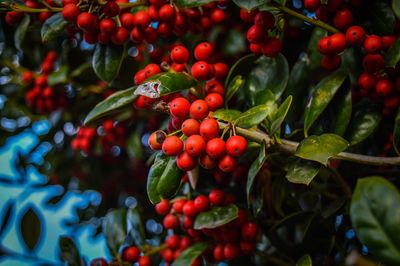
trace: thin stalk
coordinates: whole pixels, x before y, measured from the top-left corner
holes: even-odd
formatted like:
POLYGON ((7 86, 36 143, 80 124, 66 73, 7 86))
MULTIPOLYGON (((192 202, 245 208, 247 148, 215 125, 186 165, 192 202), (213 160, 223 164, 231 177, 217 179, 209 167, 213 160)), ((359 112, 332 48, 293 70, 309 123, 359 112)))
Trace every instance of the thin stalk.
POLYGON ((154 254, 156 254, 165 249, 168 247, 167 244, 163 244, 158 247, 152 248, 143 255, 147 256, 150 256, 154 254))

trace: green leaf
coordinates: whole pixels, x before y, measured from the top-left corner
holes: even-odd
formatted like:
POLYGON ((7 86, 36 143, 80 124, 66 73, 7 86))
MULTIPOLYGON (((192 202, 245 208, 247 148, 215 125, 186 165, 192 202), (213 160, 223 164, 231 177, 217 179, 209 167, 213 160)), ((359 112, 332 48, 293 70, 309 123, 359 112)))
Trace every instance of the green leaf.
POLYGON ((134 93, 136 87, 132 87, 125 90, 119 91, 114 93, 108 97, 104 100, 98 103, 90 112, 86 117, 83 124, 87 124, 95 120, 108 115, 117 111, 122 108, 131 104, 137 97, 134 93))
POLYGON ((41 30, 41 34, 42 42, 48 42, 61 35, 64 34, 66 26, 67 26, 68 22, 64 20, 63 16, 62 16, 61 12, 57 12, 59 13, 56 13, 46 20, 42 26, 41 30))
POLYGON ((67 65, 65 65, 61 67, 56 71, 51 73, 48 77, 48 84, 51 86, 53 86, 57 84, 66 83, 68 80, 68 70, 69 70, 67 65))
POLYGON ((355 145, 363 141, 369 137, 376 129, 381 121, 382 117, 381 111, 378 109, 376 105, 368 103, 364 103, 366 104, 361 104, 357 106, 354 116, 351 122, 348 130, 346 134, 346 138, 350 143, 351 145, 355 145))
POLYGON ((271 0, 233 0, 234 3, 241 8, 243 8, 247 10, 251 10, 255 8, 265 4, 269 2, 271 0))
POLYGON ((391 67, 396 67, 396 65, 400 60, 400 39, 397 39, 394 44, 390 47, 386 54, 385 59, 385 65, 391 67))
POLYGON ((178 191, 181 183, 182 171, 177 167, 176 162, 176 158, 170 157, 169 158, 168 162, 163 171, 161 175, 156 188, 158 193, 162 198, 166 198, 168 199, 174 196, 178 191))
POLYGON ((379 35, 393 34, 396 22, 396 19, 391 7, 387 1, 372 1, 366 10, 366 17, 368 17, 371 23, 370 26, 372 28, 372 32, 379 35))
POLYGON ((72 238, 64 236, 59 237, 59 243, 60 253, 61 259, 69 265, 75 265, 73 266, 81 265, 83 266, 84 264, 81 258, 79 251, 76 246, 72 238))
POLYGON ((350 209, 350 217, 353 225, 361 242, 367 246, 371 253, 384 263, 388 265, 400 265, 400 195, 395 186, 382 177, 367 177, 358 180, 355 190, 353 194, 350 209))
POLYGON ((329 159, 334 156, 345 150, 349 145, 347 141, 341 137, 337 135, 328 133, 320 136, 310 136, 302 141, 299 145, 296 150, 295 156, 308 160, 319 162, 322 164, 327 165, 329 159))
POLYGON ((232 79, 238 75, 242 75, 242 77, 248 74, 255 61, 257 58, 254 54, 250 54, 243 57, 236 61, 234 65, 230 68, 229 72, 225 81, 225 87, 227 88, 229 85, 232 79))
POLYGON ((198 7, 210 3, 218 1, 219 0, 174 0, 174 4, 179 8, 185 8, 198 7))
POLYGON ((251 165, 251 166, 248 172, 248 175, 246 187, 246 191, 248 206, 250 205, 250 198, 252 191, 254 181, 258 173, 265 162, 267 158, 266 153, 266 149, 265 142, 262 142, 262 143, 258 157, 251 165))
POLYGON ((144 245, 145 243, 146 236, 144 227, 140 212, 139 211, 137 207, 136 208, 132 208, 128 209, 127 214, 127 223, 131 226, 127 227, 130 228, 129 233, 132 237, 134 241, 135 245, 140 247, 144 245))
POLYGON ((259 124, 276 110, 276 107, 274 102, 270 101, 269 103, 256 106, 248 110, 240 115, 234 122, 237 126, 244 128, 250 128, 259 124))
POLYGON ((105 236, 108 249, 113 256, 117 256, 120 247, 123 243, 126 237, 127 233, 127 229, 126 222, 127 213, 125 209, 116 209, 118 210, 113 210, 107 213, 103 220, 102 226, 103 232, 105 236))
POLYGON ((392 9, 397 18, 400 19, 400 0, 392 0, 392 9))
POLYGON ((225 102, 228 103, 233 96, 239 89, 243 85, 244 81, 241 75, 237 75, 232 79, 227 88, 226 94, 225 97, 225 102))
POLYGON ((184 250, 177 259, 173 262, 172 266, 185 266, 192 265, 192 264, 196 259, 198 257, 208 248, 209 244, 204 242, 200 242, 193 245, 184 250))
POLYGON ((297 261, 296 266, 312 266, 312 260, 310 256, 310 254, 309 256, 308 254, 303 256, 297 261))
POLYGON ((92 59, 92 66, 97 76, 104 81, 109 83, 117 77, 124 57, 124 46, 120 46, 112 44, 104 45, 100 43, 96 45, 92 59))
POLYGON ((224 56, 228 57, 231 56, 235 56, 242 53, 247 51, 248 47, 247 49, 246 37, 240 29, 232 27, 234 28, 229 29, 225 36, 220 49, 224 56))
POLYGON ((131 135, 128 139, 126 147, 127 151, 128 154, 130 158, 141 159, 143 158, 143 155, 144 151, 142 146, 141 139, 140 135, 136 132, 135 132, 131 134, 131 135))
POLYGON ((210 229, 219 227, 228 223, 232 221, 238 217, 238 207, 232 204, 225 206, 214 206, 209 210, 205 212, 200 213, 196 218, 194 224, 194 229, 198 230, 207 228, 210 229))
POLYGON ((157 190, 157 186, 161 176, 163 174, 164 170, 168 163, 169 159, 169 157, 165 156, 162 152, 158 152, 155 158, 155 160, 150 169, 148 174, 147 181, 147 192, 149 199, 153 205, 161 201, 161 198, 157 190))
POLYGON ((299 159, 293 163, 291 163, 287 173, 286 175, 286 179, 290 182, 294 183, 301 184, 309 185, 314 178, 318 173, 321 167, 321 165, 313 161, 310 161, 299 159))
POLYGON ((302 59, 305 61, 309 61, 306 63, 310 66, 311 70, 315 70, 320 67, 323 56, 319 51, 318 48, 318 43, 321 38, 327 35, 327 31, 318 27, 315 27, 313 31, 308 44, 307 53, 307 58, 302 59))
POLYGON ((246 95, 252 106, 263 104, 270 100, 276 100, 280 98, 286 87, 289 77, 289 67, 286 58, 281 54, 280 54, 274 58, 271 58, 263 56, 256 61, 256 65, 252 69, 250 73, 246 78, 246 81, 244 87, 246 95))
POLYGON ((242 112, 238 111, 240 110, 230 109, 218 109, 213 113, 213 117, 217 119, 222 120, 228 122, 232 122, 242 115, 242 112))
POLYGON ((165 95, 191 88, 196 85, 196 80, 191 76, 185 72, 163 72, 165 73, 160 73, 149 78, 145 82, 138 86, 135 92, 136 95, 143 95, 152 98, 158 98, 165 95))
POLYGON ((25 38, 30 22, 30 17, 28 14, 24 14, 24 16, 22 20, 15 31, 14 36, 14 42, 15 46, 18 50, 22 51, 22 43, 24 42, 25 38))
POLYGON ((395 119, 393 135, 393 144, 394 148, 398 155, 399 153, 400 155, 400 109, 398 109, 397 114, 395 119))
POLYGON ((352 93, 351 88, 342 96, 337 105, 334 109, 336 113, 334 118, 333 125, 333 132, 337 135, 342 136, 344 135, 349 124, 351 119, 352 109, 352 93))
POLYGON ((31 251, 33 251, 37 245, 39 241, 41 234, 41 222, 36 212, 33 208, 28 208, 24 214, 22 216, 20 224, 21 233, 22 233, 23 240, 27 248, 31 251))
POLYGON ((270 135, 274 135, 276 131, 280 128, 290 108, 292 101, 292 96, 289 96, 281 105, 271 119, 272 121, 270 125, 270 135))
POLYGON ((304 131, 306 136, 307 136, 308 131, 312 125, 318 117, 325 109, 328 105, 331 100, 344 81, 347 75, 345 71, 339 69, 339 70, 327 77, 320 81, 316 86, 313 94, 309 102, 305 111, 304 131))

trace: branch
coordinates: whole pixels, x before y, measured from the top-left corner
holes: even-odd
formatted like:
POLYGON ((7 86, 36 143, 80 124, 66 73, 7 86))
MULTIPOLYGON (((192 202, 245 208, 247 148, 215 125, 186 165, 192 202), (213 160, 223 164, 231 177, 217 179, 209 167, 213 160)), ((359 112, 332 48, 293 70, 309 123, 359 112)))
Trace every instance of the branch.
POLYGON ((313 19, 291 9, 285 6, 280 5, 275 3, 272 3, 272 7, 273 6, 277 8, 283 12, 294 17, 307 22, 314 25, 324 29, 332 33, 336 33, 340 32, 339 30, 332 26, 322 21, 317 19, 313 19))
MULTIPOLYGON (((294 142, 289 140, 281 139, 281 143, 278 143, 267 134, 261 131, 257 130, 250 130, 237 127, 236 128, 237 133, 249 139, 259 143, 265 141, 267 148, 273 147, 282 152, 292 155, 294 155, 299 144, 298 142, 294 142)), ((354 162, 355 163, 371 165, 382 166, 400 166, 400 157, 377 157, 351 153, 346 152, 342 152, 337 155, 331 158, 336 159, 354 162)), ((228 124, 224 122, 218 122, 221 129, 227 128, 228 124)))

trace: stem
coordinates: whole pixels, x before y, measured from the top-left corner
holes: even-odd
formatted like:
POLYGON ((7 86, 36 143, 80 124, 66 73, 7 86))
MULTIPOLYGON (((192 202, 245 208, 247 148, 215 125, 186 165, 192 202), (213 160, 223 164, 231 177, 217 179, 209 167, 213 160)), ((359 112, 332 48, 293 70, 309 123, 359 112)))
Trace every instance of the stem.
POLYGON ((16 4, 0 3, 0 7, 3 6, 7 8, 9 8, 14 11, 21 12, 31 13, 50 12, 57 12, 62 11, 62 8, 52 7, 51 9, 49 8, 32 8, 22 5, 16 4))
POLYGON ((317 19, 313 19, 306 16, 285 6, 273 3, 272 5, 280 10, 285 13, 299 19, 307 22, 314 25, 324 29, 332 33, 336 33, 340 32, 339 30, 332 26, 322 21, 317 19))
POLYGON ((141 0, 143 1, 139 1, 131 3, 116 3, 118 4, 120 8, 128 8, 142 6, 148 5, 148 2, 145 0, 141 0))
MULTIPOLYGON (((297 148, 299 144, 298 142, 294 142, 289 140, 281 139, 281 143, 277 143, 267 134, 263 132, 256 130, 250 130, 236 127, 236 133, 256 142, 261 143, 265 141, 267 148, 274 147, 283 152, 291 155, 295 154, 297 148)), ((400 157, 379 157, 357 154, 345 152, 342 152, 331 158, 336 159, 348 161, 361 164, 380 166, 400 166, 400 157)), ((223 122, 219 122, 220 129, 225 129, 229 124, 223 122)))
POLYGON ((154 254, 158 253, 163 250, 167 248, 168 247, 167 244, 163 243, 165 244, 163 244, 160 246, 153 248, 152 248, 143 255, 147 256, 150 256, 154 254))

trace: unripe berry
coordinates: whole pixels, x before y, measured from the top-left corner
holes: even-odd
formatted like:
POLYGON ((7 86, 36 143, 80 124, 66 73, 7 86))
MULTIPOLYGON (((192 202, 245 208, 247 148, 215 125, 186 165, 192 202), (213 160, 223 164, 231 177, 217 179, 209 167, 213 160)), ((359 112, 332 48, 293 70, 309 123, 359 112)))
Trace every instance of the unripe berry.
POLYGON ((175 136, 168 136, 165 140, 162 145, 162 149, 165 155, 166 154, 168 156, 175 156, 181 153, 183 149, 183 143, 181 139, 179 137, 175 136))
POLYGON ((209 62, 209 61, 211 58, 212 57, 214 48, 212 44, 208 42, 203 42, 196 45, 196 46, 194 50, 194 55, 197 61, 202 61, 209 62))

